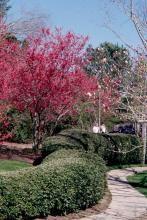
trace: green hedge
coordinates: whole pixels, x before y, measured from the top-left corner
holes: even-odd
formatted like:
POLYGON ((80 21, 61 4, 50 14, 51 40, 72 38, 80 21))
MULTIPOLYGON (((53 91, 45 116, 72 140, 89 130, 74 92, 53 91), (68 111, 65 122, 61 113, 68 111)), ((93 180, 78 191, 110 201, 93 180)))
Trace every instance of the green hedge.
POLYGON ((118 133, 114 134, 104 135, 104 137, 107 141, 106 149, 106 153, 103 158, 107 161, 109 165, 128 164, 130 164, 141 163, 142 157, 142 148, 137 148, 135 149, 135 147, 141 146, 141 142, 140 140, 137 136, 128 134, 121 134, 118 133), (117 151, 118 152, 113 152, 113 151, 117 151), (129 153, 124 153, 127 152, 129 153), (109 144, 110 142, 110 146, 109 144), (134 150, 132 150, 133 148, 134 150))
POLYGON ((103 196, 106 186, 106 180, 105 175, 106 169, 103 160, 95 154, 89 154, 83 151, 69 150, 62 149, 46 157, 42 164, 36 167, 34 167, 15 172, 11 172, 3 174, 0 174, 0 219, 14 220, 19 219, 29 219, 37 217, 43 217, 49 215, 62 215, 88 207, 98 202, 103 196))
POLYGON ((128 134, 113 133, 107 134, 94 134, 90 132, 85 131, 83 130, 73 129, 71 130, 66 130, 61 132, 58 136, 50 137, 45 140, 43 144, 42 155, 44 157, 49 154, 59 149, 63 148, 70 149, 68 148, 75 149, 82 149, 86 151, 91 151, 95 153, 99 153, 97 154, 104 159, 108 165, 124 164, 139 163, 140 163, 142 156, 142 149, 138 148, 131 152, 126 154, 113 152, 121 150, 119 151, 125 152, 130 150, 136 146, 140 146, 140 140, 137 136, 128 134))

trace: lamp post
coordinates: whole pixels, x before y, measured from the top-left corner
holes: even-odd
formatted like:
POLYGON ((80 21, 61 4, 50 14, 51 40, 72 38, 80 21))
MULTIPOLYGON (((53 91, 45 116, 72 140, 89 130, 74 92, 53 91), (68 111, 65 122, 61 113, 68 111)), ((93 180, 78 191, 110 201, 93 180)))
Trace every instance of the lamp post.
POLYGON ((98 125, 100 129, 101 123, 101 95, 99 90, 99 103, 98 101, 99 105, 98 103, 99 108, 98 113, 98 125))
MULTIPOLYGON (((143 146, 143 164, 145 164, 146 155, 146 151, 147 137, 147 100, 146 100, 145 101, 145 108, 143 109, 144 111, 142 125, 142 132, 143 146)), ((145 74, 145 100, 146 98, 147 96, 147 71, 145 74)))

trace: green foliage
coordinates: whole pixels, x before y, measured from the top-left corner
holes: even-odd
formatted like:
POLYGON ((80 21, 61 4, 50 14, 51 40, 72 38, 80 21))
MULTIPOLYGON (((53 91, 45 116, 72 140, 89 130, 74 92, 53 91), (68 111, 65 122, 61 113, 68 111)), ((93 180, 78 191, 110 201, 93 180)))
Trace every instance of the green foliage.
POLYGON ((103 120, 104 125, 105 124, 108 131, 112 131, 112 130, 115 124, 116 125, 120 123, 124 123, 123 122, 119 117, 113 116, 109 116, 111 117, 107 117, 106 120, 103 120))
POLYGON ((140 141, 138 137, 134 135, 115 133, 117 134, 96 134, 82 130, 74 129, 70 129, 72 130, 66 130, 61 132, 58 136, 50 137, 45 140, 43 144, 42 155, 44 157, 49 154, 59 149, 64 148, 69 149, 67 148, 76 149, 81 149, 87 151, 91 151, 95 153, 99 153, 97 154, 104 159, 108 165, 123 164, 140 163, 142 156, 142 152, 141 148, 138 148, 126 154, 125 153, 121 153, 121 151, 123 152, 128 151, 132 149, 136 146, 140 146, 140 141), (118 152, 113 152, 116 151, 118 152))
POLYGON ((12 109, 11 108, 7 114, 9 116, 10 120, 10 124, 11 130, 13 134, 12 141, 14 142, 21 143, 25 143, 30 142, 28 141, 32 139, 32 122, 30 116, 25 112, 20 112, 17 110, 13 108, 12 109))
POLYGON ((25 120, 23 120, 18 124, 14 127, 13 131, 14 137, 13 136, 12 141, 19 143, 25 143, 30 142, 28 141, 32 139, 31 126, 30 121, 23 119, 25 120))
POLYGON ((132 149, 136 147, 141 145, 140 139, 137 136, 128 134, 121 134, 118 133, 114 134, 104 135, 104 136, 107 141, 107 147, 106 152, 108 152, 104 155, 104 159, 108 162, 109 165, 117 164, 127 164, 140 163, 142 158, 142 148, 136 148, 136 149, 132 151, 132 149), (114 152, 115 151, 117 152, 114 152), (125 153, 126 152, 128 153, 125 153))
POLYGON ((24 169, 21 171, 12 172, 3 174, 0 175, 0 218, 9 220, 28 219, 39 217, 43 217, 49 215, 63 215, 67 213, 79 210, 79 209, 88 207, 98 202, 103 196, 106 186, 106 180, 105 176, 106 168, 102 159, 95 154, 90 154, 83 151, 69 150, 62 149, 48 156, 40 166, 24 169))
POLYGON ((122 46, 116 45, 118 44, 114 44, 107 42, 103 42, 105 43, 100 44, 100 46, 96 48, 92 48, 90 45, 87 49, 87 51, 90 57, 91 57, 91 61, 86 68, 87 73, 90 75, 96 75, 101 79, 105 76, 110 76, 113 78, 117 76, 123 76, 124 78, 124 73, 125 75, 127 69, 130 69, 131 64, 128 50, 122 46))
POLYGON ((55 121, 49 121, 47 122, 45 130, 46 130, 46 133, 52 135, 50 136, 58 134, 60 132, 65 129, 70 129, 72 128, 72 124, 73 124, 75 119, 73 118, 75 117, 67 116, 64 118, 60 121, 59 121, 57 125, 55 127, 55 121))

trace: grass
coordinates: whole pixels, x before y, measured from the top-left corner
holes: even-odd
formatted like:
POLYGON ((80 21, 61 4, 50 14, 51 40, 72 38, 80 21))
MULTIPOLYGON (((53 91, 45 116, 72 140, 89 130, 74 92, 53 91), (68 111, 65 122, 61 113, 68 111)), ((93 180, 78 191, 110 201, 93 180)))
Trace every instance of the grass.
POLYGON ((31 164, 25 162, 12 160, 0 160, 0 172, 5 171, 13 171, 21 169, 28 167, 32 166, 31 165, 31 164))
POLYGON ((147 171, 144 171, 144 172, 136 174, 133 176, 129 176, 128 178, 129 184, 130 184, 141 193, 145 195, 147 198, 147 171))

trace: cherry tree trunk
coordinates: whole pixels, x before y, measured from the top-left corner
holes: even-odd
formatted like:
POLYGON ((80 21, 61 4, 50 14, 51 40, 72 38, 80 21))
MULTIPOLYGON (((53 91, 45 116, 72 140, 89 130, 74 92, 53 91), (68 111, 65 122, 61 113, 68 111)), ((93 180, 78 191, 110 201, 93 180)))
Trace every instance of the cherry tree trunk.
POLYGON ((40 115, 37 113, 36 112, 33 118, 33 148, 36 152, 37 151, 41 142, 41 124, 40 115))

